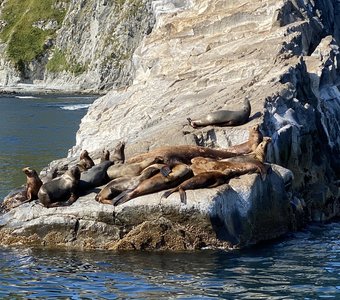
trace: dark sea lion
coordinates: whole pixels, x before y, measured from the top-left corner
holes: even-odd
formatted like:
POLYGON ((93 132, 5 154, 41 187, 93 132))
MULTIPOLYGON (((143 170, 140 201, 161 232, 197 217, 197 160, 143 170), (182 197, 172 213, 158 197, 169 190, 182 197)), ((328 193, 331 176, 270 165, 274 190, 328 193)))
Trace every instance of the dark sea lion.
POLYGON ((136 188, 131 191, 124 192, 119 195, 112 200, 112 204, 115 206, 126 202, 136 197, 156 192, 166 189, 172 188, 178 185, 185 180, 192 176, 192 172, 189 166, 185 164, 177 164, 171 169, 171 173, 166 177, 159 173, 146 180, 142 181, 136 188))
POLYGON ((103 149, 102 154, 100 158, 100 162, 107 161, 111 160, 110 159, 110 154, 109 150, 104 150, 103 149))
POLYGON ((226 126, 235 126, 244 124, 248 121, 251 112, 251 108, 250 103, 248 98, 244 98, 244 105, 243 109, 237 111, 223 110, 214 111, 199 119, 195 120, 188 118, 189 123, 193 128, 211 125, 226 126))
POLYGON ((109 182, 110 178, 108 177, 107 172, 108 168, 114 163, 110 161, 103 161, 90 169, 86 171, 81 173, 80 179, 79 181, 78 188, 81 193, 93 188, 96 187, 103 185, 109 182))
POLYGON ((234 177, 239 175, 237 171, 228 170, 224 173, 217 171, 211 171, 198 174, 193 177, 188 179, 183 182, 178 186, 165 192, 162 197, 166 198, 173 193, 178 191, 180 194, 180 198, 182 203, 186 203, 187 201, 185 190, 188 190, 204 188, 212 188, 224 184, 228 182, 230 178, 234 177))
POLYGON ((253 151, 255 151, 256 147, 262 142, 263 138, 263 136, 259 129, 259 125, 257 124, 255 125, 250 127, 249 130, 249 134, 248 141, 245 142, 237 145, 232 146, 226 149, 226 151, 239 154, 247 154, 253 151))
POLYGON ((78 167, 81 172, 85 171, 91 168, 95 165, 93 161, 89 155, 88 151, 87 150, 83 150, 80 155, 80 160, 77 164, 78 167))
POLYGON ((65 206, 71 205, 73 203, 78 199, 77 188, 79 182, 80 176, 80 169, 76 166, 74 166, 68 170, 60 177, 54 179, 42 185, 38 193, 38 197, 40 201, 44 206, 48 208, 52 207, 65 206))
POLYGON ((121 193, 127 190, 132 190, 138 186, 142 181, 149 178, 159 172, 161 168, 165 166, 164 164, 153 164, 143 170, 139 176, 126 176, 117 178, 112 180, 96 195, 95 200, 101 203, 106 204, 112 204, 112 199, 117 196, 121 193))
POLYGON ((163 158, 156 156, 157 157, 152 157, 146 158, 143 160, 139 162, 133 163, 115 164, 109 167, 107 171, 108 177, 112 180, 119 177, 128 176, 136 176, 140 175, 143 170, 147 167, 153 164, 158 163, 163 163, 163 158))
POLYGON ((197 146, 191 145, 179 145, 175 146, 167 146, 154 149, 147 153, 140 154, 133 157, 128 160, 128 163, 134 163, 143 161, 143 160, 158 156, 163 158, 165 164, 170 165, 174 163, 181 163, 190 164, 191 159, 199 156, 204 157, 208 157, 218 159, 228 158, 236 156, 238 154, 229 152, 223 149, 214 149, 206 147, 197 146))
POLYGON ((124 154, 125 146, 125 142, 121 141, 115 146, 115 147, 112 154, 111 153, 110 160, 114 162, 114 164, 121 164, 125 162, 125 152, 124 154))

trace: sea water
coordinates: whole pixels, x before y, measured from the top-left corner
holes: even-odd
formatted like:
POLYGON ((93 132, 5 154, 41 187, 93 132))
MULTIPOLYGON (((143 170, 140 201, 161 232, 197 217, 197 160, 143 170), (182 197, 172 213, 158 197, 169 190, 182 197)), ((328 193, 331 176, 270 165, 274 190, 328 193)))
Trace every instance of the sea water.
MULTIPOLYGON (((340 221, 328 224, 315 224, 298 233, 291 234, 281 239, 245 250, 228 252, 207 250, 191 252, 118 252, 96 251, 92 252, 21 248, 0 248, 0 299, 340 299, 340 221)), ((1 199, 12 189, 25 183, 25 177, 21 171, 23 166, 31 166, 39 171, 52 160, 65 157, 69 148, 75 143, 75 134, 79 126, 80 121, 94 97, 36 96, 0 97, 0 191, 1 199)))
POLYGON ((35 169, 39 173, 43 167, 53 160, 66 157, 68 149, 72 147, 75 143, 75 136, 79 126, 81 118, 85 115, 89 106, 97 98, 93 96, 83 96, 51 95, 39 96, 22 95, 18 96, 4 96, 0 97, 0 199, 2 199, 7 195, 9 191, 26 183, 26 177, 21 168, 28 166, 35 169))

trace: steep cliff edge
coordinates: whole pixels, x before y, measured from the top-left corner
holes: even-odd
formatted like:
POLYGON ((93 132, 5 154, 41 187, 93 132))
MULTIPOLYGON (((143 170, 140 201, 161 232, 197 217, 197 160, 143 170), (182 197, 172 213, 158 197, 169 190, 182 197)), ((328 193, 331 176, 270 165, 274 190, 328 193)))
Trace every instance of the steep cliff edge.
POLYGON ((188 1, 178 11, 166 1, 153 1, 153 13, 156 18, 152 32, 141 41, 132 58, 136 72, 132 84, 125 89, 115 90, 95 101, 82 121, 78 132, 76 145, 70 150, 68 158, 52 165, 75 161, 82 149, 87 149, 95 158, 103 148, 112 149, 119 140, 127 141, 126 152, 128 157, 137 152, 143 152, 161 145, 196 144, 214 147, 223 147, 245 141, 248 127, 256 123, 260 123, 262 132, 273 139, 266 158, 273 170, 264 181, 257 175, 246 175, 231 181, 229 186, 188 192, 188 204, 181 204, 178 195, 174 194, 166 200, 160 198, 160 193, 137 198, 116 208, 94 202, 94 192, 82 198, 69 208, 46 209, 34 204, 25 205, 2 216, 0 233, 3 243, 10 244, 20 243, 83 248, 130 249, 192 249, 206 247, 223 247, 244 246, 277 237, 291 230, 298 229, 310 220, 324 221, 340 215, 339 193, 340 111, 339 74, 339 17, 340 5, 338 1, 237 1, 198 0, 188 1), (208 127, 193 130, 185 121, 188 116, 195 118, 207 112, 224 107, 236 109, 247 95, 250 99, 252 110, 250 123, 237 127, 208 127))

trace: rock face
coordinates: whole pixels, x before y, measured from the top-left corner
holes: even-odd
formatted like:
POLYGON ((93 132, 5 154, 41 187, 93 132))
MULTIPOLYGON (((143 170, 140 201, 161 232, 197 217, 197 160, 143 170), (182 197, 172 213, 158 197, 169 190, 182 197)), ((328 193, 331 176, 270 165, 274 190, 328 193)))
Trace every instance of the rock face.
POLYGON ((271 163, 272 170, 263 181, 258 175, 245 175, 231 181, 230 186, 192 191, 188 191, 188 204, 181 204, 177 193, 160 201, 160 194, 142 196, 115 208, 98 204, 94 200, 94 192, 82 198, 69 208, 45 209, 36 205, 27 205, 3 215, 1 219, 1 232, 3 244, 26 243, 84 248, 129 249, 193 249, 205 247, 224 247, 245 246, 280 236, 290 230, 296 230, 310 220, 323 221, 340 215, 339 192, 340 127, 339 58, 339 17, 340 5, 338 1, 264 1, 237 1, 196 0, 184 1, 182 6, 165 1, 152 1, 155 23, 152 32, 142 40, 132 57, 134 73, 133 83, 124 90, 113 90, 93 104, 80 124, 76 144, 69 152, 68 158, 53 165, 73 162, 83 148, 96 157, 103 148, 112 149, 120 141, 126 141, 126 157, 163 145, 192 144, 214 147, 225 147, 246 141, 248 127, 258 122, 264 135, 271 136, 272 141, 266 160, 271 163), (208 127, 194 129, 187 124, 186 117, 195 118, 221 108, 237 110, 242 104, 244 97, 249 97, 253 109, 248 124, 236 127, 208 127))
MULTIPOLYGON (((5 42, 0 49, 0 84, 9 90, 22 88, 22 84, 31 84, 36 90, 47 89, 68 92, 102 92, 114 87, 124 86, 131 83, 134 73, 132 62, 132 54, 142 38, 152 30, 154 19, 151 8, 152 1, 146 0, 133 0, 121 1, 92 0, 88 1, 50 1, 54 9, 65 9, 65 17, 60 25, 54 19, 42 20, 33 23, 32 26, 43 31, 50 31, 58 28, 55 34, 47 39, 44 46, 44 51, 32 60, 24 60, 22 68, 18 71, 18 66, 8 58, 8 46, 5 42)), ((27 11, 23 11, 23 18, 27 11)), ((4 7, 9 4, 5 2, 4 7)))

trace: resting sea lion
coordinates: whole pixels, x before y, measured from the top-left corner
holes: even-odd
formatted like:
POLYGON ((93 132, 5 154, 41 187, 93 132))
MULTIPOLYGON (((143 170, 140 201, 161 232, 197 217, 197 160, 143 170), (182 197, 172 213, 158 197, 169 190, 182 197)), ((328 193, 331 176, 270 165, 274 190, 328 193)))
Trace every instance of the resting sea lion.
POLYGON ((112 200, 112 204, 116 206, 120 204, 124 203, 136 197, 143 195, 152 193, 171 188, 176 186, 188 178, 192 176, 192 172, 189 166, 185 164, 176 164, 172 169, 170 174, 166 177, 160 173, 155 175, 150 178, 143 181, 133 190, 131 192, 127 191, 116 197, 112 200))
POLYGON ((191 161, 192 163, 191 168, 195 175, 198 174, 210 171, 217 171, 224 172, 229 170, 236 171, 241 175, 255 172, 260 173, 262 178, 264 179, 266 175, 267 171, 267 166, 264 165, 266 150, 267 146, 270 141, 270 138, 265 138, 258 146, 254 152, 247 155, 242 155, 226 159, 218 160, 200 157, 193 158, 191 161))
POLYGON ((232 146, 226 149, 226 151, 239 154, 246 154, 255 151, 256 147, 262 142, 263 138, 263 136, 259 129, 259 125, 257 124, 249 128, 249 134, 248 141, 245 142, 237 145, 232 146))
POLYGON ((107 150, 103 150, 102 153, 100 160, 100 162, 107 161, 111 160, 110 159, 110 152, 107 150))
POLYGON ((79 191, 81 192, 106 184, 110 179, 107 174, 107 171, 109 167, 114 163, 110 161, 103 161, 90 169, 86 171, 81 173, 80 180, 78 186, 79 191))
POLYGON ((80 155, 80 160, 77 165, 80 171, 82 172, 87 170, 91 168, 95 165, 93 161, 89 155, 90 154, 86 151, 88 150, 83 150, 80 155))
POLYGON ((76 190, 79 182, 80 176, 80 171, 77 166, 73 166, 72 168, 68 170, 60 177, 54 179, 42 185, 38 193, 38 197, 41 203, 47 208, 61 206, 66 206, 70 205, 76 201, 78 197, 76 190))
POLYGON ((128 176, 136 176, 140 175, 143 170, 147 167, 153 164, 157 163, 161 163, 163 162, 163 158, 156 156, 157 157, 153 157, 147 158, 139 162, 135 163, 129 163, 119 164, 117 165, 115 164, 109 167, 107 171, 108 176, 111 180, 119 177, 128 176))
POLYGON ((128 163, 133 163, 140 162, 146 159, 152 158, 158 156, 163 158, 165 164, 171 165, 175 163, 181 163, 190 164, 191 159, 199 156, 204 157, 208 157, 218 159, 228 158, 236 156, 237 154, 229 152, 225 150, 221 149, 214 149, 206 147, 197 146, 191 145, 179 145, 175 146, 167 146, 154 149, 147 153, 140 154, 133 157, 128 160, 128 163))
POLYGON ((110 160, 114 162, 114 164, 121 164, 125 162, 125 155, 124 151, 125 147, 125 142, 121 141, 115 146, 115 147, 113 152, 111 156, 110 155, 110 160))
POLYGON ((165 166, 164 164, 153 164, 143 170, 139 176, 126 176, 117 178, 112 180, 96 195, 95 200, 101 203, 106 204, 112 204, 112 199, 117 196, 121 193, 127 190, 132 190, 138 186, 142 181, 149 178, 159 172, 161 168, 165 166))
POLYGON ((228 170, 224 173, 217 171, 211 171, 198 174, 193 177, 188 179, 183 182, 178 186, 170 190, 165 192, 162 197, 166 198, 173 193, 178 191, 180 194, 180 198, 182 203, 186 203, 187 201, 185 190, 188 190, 204 188, 212 188, 223 184, 228 182, 230 178, 239 175, 237 171, 228 170))
POLYGON ((248 98, 244 98, 244 105, 243 109, 237 111, 223 110, 214 111, 199 119, 195 120, 188 118, 189 124, 194 128, 201 126, 215 125, 224 126, 234 126, 241 125, 247 122, 249 118, 251 111, 251 107, 248 98))
POLYGON ((248 154, 244 155, 237 156, 221 160, 226 161, 240 162, 251 159, 255 159, 263 163, 265 162, 265 159, 267 151, 268 144, 271 142, 271 138, 267 137, 264 137, 262 142, 256 147, 255 151, 252 152, 248 154))

